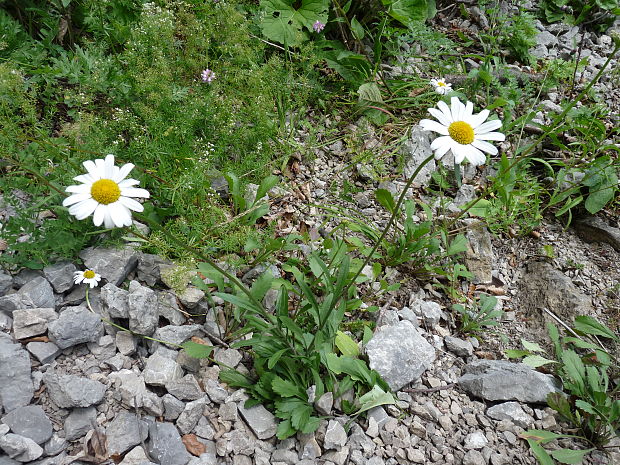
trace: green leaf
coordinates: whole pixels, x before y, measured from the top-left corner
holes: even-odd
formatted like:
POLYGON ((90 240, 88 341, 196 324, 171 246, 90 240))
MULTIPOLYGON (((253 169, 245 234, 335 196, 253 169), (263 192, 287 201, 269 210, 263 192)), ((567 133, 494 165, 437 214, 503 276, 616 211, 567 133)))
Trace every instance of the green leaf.
POLYGON ((290 381, 285 380, 278 376, 275 376, 272 382, 272 388, 274 392, 275 392, 283 397, 298 397, 303 396, 303 390, 299 387, 290 381))
POLYGON ((529 366, 533 368, 537 368, 544 365, 552 363, 557 363, 556 361, 547 359, 539 355, 531 355, 524 358, 523 358, 522 362, 529 366))
POLYGON ((269 191, 277 184, 279 180, 277 176, 271 175, 265 178, 260 184, 255 197, 254 203, 266 196, 269 191))
POLYGON ((562 438, 567 436, 560 434, 544 430, 531 429, 526 431, 519 434, 520 437, 529 441, 530 440, 543 443, 553 441, 551 440, 562 438))
POLYGON ((395 404, 395 400, 391 392, 386 392, 377 385, 375 385, 370 391, 359 398, 360 405, 360 409, 356 413, 356 415, 373 408, 382 405, 395 404))
POLYGON ((466 252, 468 246, 468 242, 464 235, 459 234, 453 239, 448 248, 447 253, 448 256, 454 255, 458 253, 466 252))
POLYGON ((539 344, 532 342, 530 342, 524 339, 521 339, 522 344, 524 348, 530 351, 535 352, 540 352, 544 353, 545 351, 539 344))
POLYGON ((579 399, 575 401, 575 406, 579 408, 584 411, 593 415, 598 415, 598 413, 591 404, 583 400, 579 399))
POLYGON ((589 316, 583 315, 575 317, 575 321, 574 326, 576 330, 589 335, 595 335, 605 337, 613 340, 620 341, 620 338, 612 331, 604 325, 600 323, 595 319, 589 316))
POLYGON ((384 189, 375 189, 375 196, 377 200, 388 212, 393 213, 396 207, 396 203, 392 195, 388 190, 384 189))
POLYGON ((388 8, 387 12, 392 17, 407 27, 412 21, 423 21, 427 19, 429 15, 433 15, 434 1, 432 6, 428 0, 382 0, 383 5, 388 8))
POLYGON ((533 440, 529 439, 527 441, 529 445, 532 452, 537 459, 541 465, 554 465, 554 461, 552 459, 541 445, 533 440))
POLYGON ((572 420, 573 417, 570 403, 564 394, 559 392, 552 392, 547 395, 547 402, 550 408, 556 411, 563 417, 568 420, 572 420))
POLYGON ((214 347, 202 344, 197 343, 192 341, 187 341, 181 345, 183 348, 190 357, 197 358, 208 358, 214 350, 214 347))
POLYGON ((342 354, 348 356, 355 358, 359 356, 359 348, 357 343, 349 336, 341 331, 337 331, 335 338, 335 344, 342 354))
POLYGON ((365 33, 364 29, 357 19, 354 16, 351 20, 351 31, 354 37, 358 40, 362 40, 364 37, 365 33))
POLYGON ((363 345, 365 345, 371 340, 373 336, 373 332, 368 326, 364 326, 364 332, 362 341, 363 345))
POLYGON ((581 359, 573 350, 565 350, 562 355, 562 359, 566 373, 575 384, 579 390, 578 394, 582 394, 584 392, 585 376, 585 368, 581 359))
POLYGON ((291 412, 291 424, 295 429, 300 430, 304 429, 310 418, 312 411, 312 407, 307 404, 299 406, 291 412))
POLYGON ((504 352, 507 357, 512 359, 513 358, 520 358, 526 356, 530 354, 530 352, 526 350, 517 350, 509 349, 504 352))
POLYGON ((283 440, 296 434, 296 430, 292 427, 290 419, 286 419, 279 422, 276 434, 278 439, 283 440))
POLYGON ((268 361, 267 365, 268 369, 272 369, 278 362, 283 355, 287 353, 291 349, 287 348, 284 348, 274 353, 268 360, 268 361))
POLYGON ((566 464, 578 464, 582 462, 583 457, 595 449, 579 450, 563 449, 559 449, 548 452, 552 457, 559 462, 566 464))
POLYGON ((311 31, 313 25, 316 21, 320 21, 325 24, 327 20, 329 4, 329 0, 301 0, 301 4, 297 9, 296 6, 300 3, 295 0, 263 0, 260 2, 264 14, 261 24, 261 29, 264 35, 271 40, 278 42, 287 46, 297 46, 309 38, 308 31, 311 31))
POLYGON ((250 290, 252 295, 256 301, 261 302, 265 296, 267 292, 271 289, 272 284, 275 279, 270 270, 267 270, 258 277, 252 285, 250 290))
MULTIPOLYGON (((483 199, 478 201, 475 205, 471 207, 468 211, 469 216, 475 216, 479 217, 486 218, 488 210, 492 204, 489 200, 483 199)), ((461 208, 465 208, 468 206, 466 205, 461 208)))

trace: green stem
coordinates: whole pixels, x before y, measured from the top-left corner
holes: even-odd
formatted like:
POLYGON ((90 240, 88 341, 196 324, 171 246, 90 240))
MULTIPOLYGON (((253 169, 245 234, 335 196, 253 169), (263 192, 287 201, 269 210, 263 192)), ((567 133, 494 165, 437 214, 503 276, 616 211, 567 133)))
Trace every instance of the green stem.
POLYGON ((454 173, 456 181, 457 188, 460 188, 462 184, 462 179, 461 168, 460 164, 455 162, 454 165, 454 173))

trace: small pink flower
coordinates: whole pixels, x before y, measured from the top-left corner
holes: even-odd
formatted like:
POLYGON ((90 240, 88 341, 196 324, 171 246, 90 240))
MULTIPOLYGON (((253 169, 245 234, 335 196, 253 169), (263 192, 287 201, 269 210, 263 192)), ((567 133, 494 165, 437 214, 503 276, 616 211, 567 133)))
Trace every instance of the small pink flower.
POLYGON ((215 73, 211 70, 210 69, 206 69, 201 72, 202 81, 206 83, 211 83, 216 77, 215 73))
POLYGON ((315 32, 319 33, 324 29, 325 25, 321 21, 317 20, 313 25, 313 28, 315 32))

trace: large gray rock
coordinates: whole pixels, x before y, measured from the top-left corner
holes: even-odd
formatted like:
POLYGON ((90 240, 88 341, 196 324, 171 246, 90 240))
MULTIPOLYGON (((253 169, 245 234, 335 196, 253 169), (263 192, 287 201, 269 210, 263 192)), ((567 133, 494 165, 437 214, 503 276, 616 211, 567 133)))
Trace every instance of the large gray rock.
POLYGON ((53 402, 60 408, 87 407, 98 403, 102 400, 106 390, 106 386, 100 382, 72 375, 58 375, 49 371, 44 374, 43 379, 50 397, 53 402))
POLYGON ((168 383, 181 378, 183 375, 183 371, 180 365, 176 361, 166 357, 160 353, 156 353, 148 358, 143 372, 144 380, 147 384, 158 386, 164 386, 168 383))
POLYGON ((42 334, 47 331, 49 322, 57 319, 58 315, 53 308, 37 308, 33 309, 21 309, 13 311, 13 329, 15 339, 23 339, 42 334))
POLYGON ((144 400, 148 394, 144 379, 142 376, 130 370, 123 369, 109 374, 109 379, 113 381, 114 383, 115 390, 120 394, 122 402, 129 407, 139 408, 144 406, 144 400))
POLYGON ((169 321, 173 325, 182 325, 186 320, 185 316, 181 312, 176 297, 173 292, 168 291, 158 292, 158 310, 159 316, 163 317, 169 321))
POLYGON ((106 281, 115 285, 120 286, 126 278, 128 274, 136 268, 138 263, 138 259, 137 252, 131 248, 120 249, 104 248, 94 248, 90 247, 80 252, 79 256, 84 262, 85 267, 96 271, 106 281))
POLYGON ((21 462, 31 462, 40 457, 43 453, 43 449, 31 439, 15 434, 10 433, 0 437, 0 447, 9 457, 21 462))
POLYGON ((174 425, 170 423, 156 423, 150 424, 149 431, 148 452, 150 456, 160 464, 173 465, 184 465, 190 460, 191 456, 187 451, 182 441, 178 431, 174 425))
POLYGON ((187 374, 182 378, 171 381, 165 385, 167 391, 180 400, 196 400, 204 396, 204 392, 193 374, 187 374))
POLYGON ((369 358, 370 368, 376 370, 388 384, 392 390, 396 391, 408 384, 419 379, 422 374, 429 368, 435 358, 435 350, 420 334, 414 325, 410 321, 401 321, 395 325, 386 327, 375 334, 366 346, 366 352, 369 358))
POLYGON ((106 429, 106 435, 108 443, 108 452, 111 454, 122 454, 137 445, 142 443, 148 436, 148 423, 139 419, 135 414, 127 412, 119 412, 106 429))
POLYGON ((108 283, 101 288, 100 298, 105 312, 112 318, 129 318, 128 292, 126 290, 122 289, 111 283, 108 283))
POLYGON ((545 403, 547 395, 552 392, 560 391, 561 385, 553 376, 541 373, 522 363, 513 363, 508 361, 486 360, 477 360, 466 365, 463 369, 463 374, 458 381, 459 385, 466 391, 475 396, 489 401, 516 400, 522 402, 545 403))
POLYGON ((29 342, 26 346, 27 350, 38 359, 41 364, 47 364, 53 361, 61 352, 60 348, 56 344, 49 342, 41 342, 35 341, 33 342, 29 342))
MULTIPOLYGON (((404 172, 406 179, 410 178, 414 172, 421 164, 432 152, 430 147, 432 142, 432 133, 428 131, 424 131, 420 126, 416 125, 411 128, 410 135, 401 148, 403 154, 405 163, 404 172)), ((436 168, 435 160, 431 160, 427 165, 423 167, 413 183, 413 187, 427 186, 430 180, 432 172, 434 172, 436 168)))
POLYGON ((10 412, 16 408, 28 405, 34 393, 34 389, 31 377, 31 368, 30 357, 20 344, 12 344, 9 336, 1 333, 4 337, 0 337, 0 403, 3 407, 5 411, 10 412))
POLYGON ((128 300, 129 312, 129 329, 134 332, 140 334, 150 336, 154 333, 158 325, 159 319, 157 298, 157 294, 151 289, 141 285, 136 281, 131 281, 129 288, 128 300))
POLYGON ((27 405, 29 406, 19 407, 13 410, 2 418, 2 422, 10 427, 11 431, 15 434, 29 438, 38 444, 42 444, 51 438, 53 432, 51 422, 41 407, 37 405, 27 405))
POLYGON ((265 440, 271 438, 276 434, 277 426, 276 420, 273 414, 266 409, 263 405, 259 404, 249 408, 244 407, 244 402, 240 402, 238 405, 238 410, 242 417, 258 438, 258 439, 265 440))
POLYGON ((78 439, 86 435, 89 431, 97 426, 96 417, 97 419, 97 413, 95 407, 80 408, 74 408, 65 420, 64 424, 65 436, 66 440, 71 441, 78 439))
POLYGON ((575 229, 580 237, 587 242, 604 242, 610 244, 616 251, 620 252, 620 228, 610 226, 607 222, 600 218, 596 217, 588 217, 572 223, 572 225, 575 229))
POLYGON ((203 398, 187 403, 184 410, 180 415, 176 423, 181 433, 186 434, 190 433, 194 428, 204 413, 205 408, 209 402, 209 398, 205 395, 203 398))
POLYGON ((0 271, 0 296, 4 296, 13 286, 13 277, 1 270, 0 271))
POLYGON ((16 293, 7 295, 0 297, 0 312, 10 315, 17 309, 30 308, 55 308, 55 298, 53 290, 48 281, 43 276, 38 276, 24 284, 16 293))
POLYGON ((327 426, 323 445, 325 449, 339 449, 345 445, 347 440, 347 434, 340 422, 334 420, 330 420, 327 426))
POLYGON ((505 403, 498 404, 488 408, 486 412, 486 415, 491 418, 499 421, 508 420, 520 427, 526 429, 535 421, 532 417, 526 413, 518 402, 503 402, 505 403))
POLYGON ((62 262, 48 266, 43 269, 43 273, 45 277, 51 285, 56 293, 63 293, 69 290, 73 287, 74 283, 73 275, 76 270, 76 268, 74 264, 70 262, 62 262))
POLYGON ((202 325, 196 324, 192 325, 182 325, 184 326, 169 325, 158 328, 155 332, 153 337, 160 340, 164 341, 173 345, 179 345, 195 336, 203 335, 202 329, 202 325))
POLYGON ((50 340, 56 344, 59 348, 63 349, 74 346, 81 343, 98 341, 103 334, 104 330, 102 321, 98 315, 89 311, 88 309, 82 306, 70 307, 63 311, 58 319, 48 324, 48 332, 50 340))

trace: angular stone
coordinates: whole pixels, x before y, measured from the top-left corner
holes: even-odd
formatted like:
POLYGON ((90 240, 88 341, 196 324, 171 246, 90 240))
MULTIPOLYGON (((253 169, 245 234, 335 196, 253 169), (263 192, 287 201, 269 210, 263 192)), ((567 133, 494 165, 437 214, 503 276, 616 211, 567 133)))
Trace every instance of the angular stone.
POLYGON ((40 363, 45 365, 52 362, 61 352, 60 348, 53 343, 49 342, 36 342, 31 342, 26 345, 27 350, 38 359, 40 363))
POLYGON ((58 315, 53 308, 36 308, 34 309, 25 309, 15 310, 13 313, 13 329, 15 339, 23 339, 42 334, 47 331, 49 322, 57 319, 58 315))
POLYGON ((176 424, 179 430, 183 434, 187 434, 191 432, 197 424, 200 417, 204 414, 204 410, 209 401, 208 395, 203 398, 187 403, 183 412, 182 412, 177 420, 176 424))
POLYGON ((238 410, 237 405, 234 401, 229 401, 220 405, 218 411, 218 417, 225 421, 229 421, 233 423, 238 420, 238 410))
MULTIPOLYGON (((411 128, 409 138, 406 140, 401 149, 404 156, 405 165, 404 170, 404 174, 407 179, 411 177, 415 171, 429 155, 432 151, 430 147, 432 140, 431 132, 423 130, 421 126, 417 125, 411 128)), ((430 160, 421 170, 416 178, 413 182, 413 187, 427 186, 430 181, 432 172, 436 170, 435 160, 430 160)))
POLYGON ((50 456, 55 456, 63 452, 67 448, 68 444, 67 439, 60 437, 55 433, 46 443, 44 447, 44 451, 45 455, 50 456))
POLYGON ((179 400, 171 394, 165 394, 162 398, 165 413, 164 415, 164 419, 170 421, 176 420, 185 408, 185 403, 179 400))
POLYGON ((139 419, 135 414, 123 411, 117 414, 110 424, 106 427, 106 434, 108 445, 108 452, 111 454, 122 454, 131 448, 143 442, 148 436, 148 423, 139 419))
POLYGON ((74 285, 73 275, 76 270, 76 268, 74 264, 70 262, 62 262, 48 266, 43 269, 43 274, 53 288, 56 293, 63 293, 71 289, 74 285))
POLYGON ((139 408, 144 406, 143 399, 147 394, 147 390, 144 379, 142 376, 128 369, 122 369, 109 375, 109 379, 113 381, 116 391, 120 393, 121 399, 124 404, 129 407, 139 408))
POLYGON ((459 356, 465 357, 473 355, 473 346, 471 342, 454 337, 450 336, 446 336, 444 339, 444 342, 448 350, 459 356))
POLYGON ((573 222, 572 224, 580 238, 588 242, 604 242, 609 244, 618 252, 620 252, 620 228, 610 226, 606 221, 598 217, 592 216, 573 222))
POLYGON ((190 460, 191 456, 187 451, 175 426, 170 423, 156 423, 151 424, 149 428, 149 433, 148 450, 149 454, 157 463, 169 465, 184 465, 190 460))
POLYGON ((100 299, 104 309, 111 318, 122 318, 127 319, 129 316, 128 291, 122 289, 111 283, 108 283, 101 288, 100 299))
POLYGON ((121 354, 126 356, 131 355, 135 352, 137 346, 135 338, 130 332, 124 331, 119 331, 116 335, 115 343, 117 348, 121 354))
POLYGON ((161 281, 160 270, 160 265, 168 263, 159 256, 153 254, 139 253, 138 259, 137 276, 138 280, 145 283, 148 286, 152 287, 156 284, 161 281))
POLYGON ((271 438, 276 434, 277 426, 276 420, 273 414, 266 409, 263 405, 259 404, 249 408, 244 408, 244 402, 240 402, 238 406, 238 410, 241 416, 245 421, 257 437, 258 439, 265 440, 271 438))
POLYGON ((216 432, 213 426, 207 418, 204 416, 199 419, 197 424, 194 429, 195 434, 200 437, 208 440, 212 440, 215 438, 216 432))
POLYGON ((191 325, 185 325, 181 326, 171 325, 164 326, 157 329, 153 337, 169 343, 173 345, 179 345, 195 336, 202 335, 202 326, 198 324, 191 325))
POLYGON ((234 368, 238 365, 242 358, 241 354, 238 350, 234 349, 216 349, 214 356, 214 359, 221 364, 226 365, 224 366, 234 368))
POLYGON ((104 335, 96 342, 89 342, 87 345, 91 353, 99 360, 106 360, 112 358, 116 353, 116 346, 114 337, 110 335, 104 335))
POLYGON ((10 433, 0 437, 0 448, 11 458, 15 459, 20 462, 30 462, 40 457, 43 453, 43 449, 31 439, 15 434, 10 433))
POLYGON ((183 376, 183 370, 177 362, 158 353, 156 353, 148 358, 143 372, 144 380, 148 384, 158 386, 163 386, 172 381, 179 379, 183 376))
POLYGON ((33 308, 55 308, 56 303, 54 293, 52 287, 44 277, 40 276, 31 280, 25 284, 14 294, 6 295, 0 298, 0 311, 10 316, 16 309, 33 308))
POLYGON ((104 384, 98 382, 87 378, 80 377, 73 375, 58 375, 49 371, 44 374, 43 379, 50 397, 53 402, 60 408, 87 407, 101 402, 107 388, 104 384))
POLYGON ((12 276, 8 274, 1 270, 0 271, 0 296, 4 296, 8 291, 12 289, 13 285, 13 280, 12 276))
POLYGON ((80 306, 67 308, 63 311, 58 319, 53 321, 48 324, 48 332, 50 340, 56 344, 59 348, 63 349, 74 346, 81 343, 97 341, 102 336, 104 331, 102 322, 100 318, 97 314, 90 312, 87 308, 80 306))
POLYGON ((298 438, 300 442, 299 460, 314 460, 321 457, 322 451, 313 433, 307 434, 298 433, 298 438))
POLYGON ((204 392, 194 376, 189 373, 182 378, 174 380, 166 384, 165 387, 168 392, 180 400, 196 400, 204 396, 204 392))
POLYGON ((16 408, 28 405, 33 396, 34 388, 31 377, 31 364, 29 354, 18 344, 12 344, 8 335, 5 338, 0 336, 0 403, 3 407, 5 411, 10 412, 16 408))
POLYGON ((177 325, 181 325, 185 323, 186 319, 182 312, 180 310, 175 293, 168 291, 163 291, 158 293, 158 312, 159 316, 164 318, 169 321, 170 324, 177 325))
POLYGON ((152 463, 148 459, 144 450, 141 446, 135 447, 125 455, 123 461, 118 465, 143 465, 152 463))
POLYGON ((338 449, 342 447, 346 444, 347 438, 347 434, 342 425, 338 421, 334 420, 330 420, 327 426, 323 446, 326 449, 338 449))
POLYGON ((489 232, 482 222, 477 222, 470 226, 466 234, 468 241, 468 247, 465 254, 465 261, 467 268, 474 276, 473 284, 484 283, 492 283, 492 274, 494 255, 491 240, 491 236, 489 232))
POLYGON ((79 256, 84 262, 86 268, 94 270, 104 279, 109 283, 119 286, 123 283, 128 274, 136 268, 138 263, 137 252, 131 248, 120 249, 104 248, 95 248, 91 247, 80 252, 79 256))
POLYGON ((158 325, 159 317, 158 313, 157 294, 151 289, 141 285, 136 281, 130 281, 128 298, 129 312, 129 329, 134 332, 140 334, 150 336, 154 333, 158 325))
POLYGON ((505 402, 489 407, 486 411, 486 415, 491 418, 499 421, 508 420, 520 427, 525 429, 530 427, 534 421, 530 415, 526 414, 518 402, 505 402))
POLYGON ((412 305, 413 311, 421 317, 426 326, 433 328, 438 324, 441 318, 441 307, 438 303, 430 301, 420 299, 415 301, 412 305))
POLYGON ((205 390, 209 396, 212 401, 219 404, 224 403, 228 396, 228 391, 219 383, 213 379, 209 378, 205 380, 203 379, 205 390))
POLYGON ((189 286, 179 294, 177 296, 182 305, 186 308, 191 309, 195 308, 199 301, 203 299, 205 295, 204 291, 201 290, 193 286, 189 286))
POLYGON ((469 450, 472 449, 481 449, 488 444, 488 440, 482 431, 476 431, 469 434, 465 437, 464 444, 465 449, 469 450))
POLYGON ((95 428, 97 424, 97 413, 95 407, 88 407, 84 408, 74 408, 64 421, 65 438, 69 441, 73 441, 86 435, 91 430, 95 428))
POLYGON ((162 400, 159 396, 153 392, 147 390, 142 399, 143 406, 147 414, 151 415, 155 417, 159 417, 163 416, 164 412, 164 408, 162 400))
POLYGON ((10 412, 2 418, 2 422, 10 427, 11 431, 15 434, 29 438, 38 444, 42 444, 52 437, 52 424, 51 422, 41 407, 37 405, 27 405, 29 406, 19 407, 10 412))
POLYGON ((330 415, 334 403, 333 392, 330 391, 323 394, 320 398, 315 401, 314 405, 318 413, 322 415, 330 415))
POLYGON ((509 400, 517 400, 521 402, 545 403, 547 395, 552 392, 560 391, 560 384, 553 376, 541 373, 522 363, 513 363, 508 361, 486 360, 477 360, 466 365, 463 369, 463 374, 458 380, 459 385, 470 394, 490 401, 509 400))
POLYGON ((387 327, 376 333, 368 343, 366 347, 370 368, 376 370, 388 384, 392 390, 396 391, 415 380, 419 379, 422 374, 431 365, 435 358, 435 350, 419 333, 414 325, 408 321, 401 321, 395 325, 387 327))

